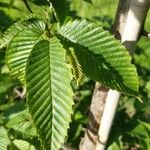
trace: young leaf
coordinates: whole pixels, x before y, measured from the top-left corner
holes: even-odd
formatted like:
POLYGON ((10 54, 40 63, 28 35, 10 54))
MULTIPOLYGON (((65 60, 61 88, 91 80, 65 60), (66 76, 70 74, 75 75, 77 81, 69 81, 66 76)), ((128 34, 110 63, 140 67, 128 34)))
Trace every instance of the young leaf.
POLYGON ((28 111, 27 110, 23 110, 18 112, 13 113, 9 116, 8 116, 4 119, 6 119, 6 126, 9 128, 11 128, 17 124, 19 124, 24 121, 26 120, 30 120, 30 116, 28 111))
POLYGON ((67 23, 66 25, 62 26, 58 32, 60 35, 71 42, 71 47, 74 47, 75 51, 75 53, 82 67, 83 72, 88 76, 97 81, 107 86, 122 92, 133 95, 137 93, 138 89, 138 79, 135 66, 131 64, 131 58, 128 53, 127 51, 114 37, 97 25, 90 23, 86 21, 79 21, 75 20, 77 21, 67 23))
POLYGON ((28 142, 23 140, 19 140, 15 139, 12 143, 13 147, 14 150, 36 150, 36 149, 33 145, 28 142))
POLYGON ((23 103, 16 103, 15 105, 6 110, 4 114, 4 119, 3 117, 5 125, 7 128, 11 129, 11 134, 15 133, 14 134, 15 136, 19 136, 18 135, 25 138, 25 137, 28 138, 34 138, 32 137, 36 136, 36 130, 33 126, 33 124, 31 118, 31 117, 28 110, 26 109, 25 108, 25 104, 23 103))
POLYGON ((37 136, 36 132, 36 128, 33 127, 33 125, 32 121, 23 121, 20 123, 16 124, 12 126, 11 126, 10 130, 11 128, 11 132, 16 138, 16 136, 21 137, 23 137, 23 139, 32 139, 32 138, 37 136))
POLYGON ((11 74, 19 78, 21 82, 25 83, 24 79, 26 63, 28 58, 29 54, 33 48, 34 46, 39 40, 42 36, 44 32, 45 26, 43 22, 44 21, 35 21, 33 24, 28 27, 28 29, 21 31, 13 38, 7 50, 7 55, 6 57, 8 66, 10 70, 11 74))
POLYGON ((73 102, 72 97, 73 93, 70 84, 72 77, 71 70, 68 66, 65 61, 65 57, 66 53, 62 46, 56 38, 51 38, 50 41, 43 40, 37 43, 34 47, 28 60, 26 76, 27 80, 27 100, 28 98, 27 105, 28 107, 36 127, 40 138, 45 148, 45 149, 54 150, 60 149, 61 145, 64 141, 71 118, 72 108, 73 102))
POLYGON ((6 150, 9 143, 9 141, 6 129, 2 126, 0 126, 0 150, 6 150))
POLYGON ((82 71, 81 66, 75 54, 74 49, 69 49, 67 50, 67 54, 69 57, 70 63, 72 67, 72 70, 74 77, 77 81, 77 82, 81 82, 80 81, 82 78, 82 71))

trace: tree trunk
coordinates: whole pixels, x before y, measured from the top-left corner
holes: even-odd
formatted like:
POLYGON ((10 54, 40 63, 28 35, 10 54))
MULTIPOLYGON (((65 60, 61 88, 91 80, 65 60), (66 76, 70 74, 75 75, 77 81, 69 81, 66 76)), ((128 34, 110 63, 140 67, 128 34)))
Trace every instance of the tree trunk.
MULTIPOLYGON (((89 119, 89 123, 86 130, 84 138, 81 141, 79 149, 82 150, 104 150, 108 139, 108 137, 112 123, 115 113, 120 93, 116 91, 111 90, 110 89, 108 93, 108 89, 96 83, 95 89, 93 95, 91 104, 90 108, 89 119), (108 127, 106 124, 109 123, 108 127), (109 108, 111 108, 111 112, 110 110, 109 108), (113 98, 116 97, 115 99, 113 98)), ((150 0, 120 0, 118 6, 118 8, 115 21, 112 29, 113 33, 117 39, 121 40, 121 41, 129 51, 131 53, 132 53, 140 36, 144 23, 150 4, 150 0)))
POLYGON ((106 87, 102 86, 97 83, 96 83, 94 91, 90 108, 89 117, 89 121, 86 132, 85 131, 85 135, 84 137, 81 141, 80 144, 80 148, 78 149, 83 150, 94 150, 97 142, 98 141, 98 137, 97 135, 99 127, 99 126, 103 112, 105 104, 105 100, 107 96, 108 89, 106 87))

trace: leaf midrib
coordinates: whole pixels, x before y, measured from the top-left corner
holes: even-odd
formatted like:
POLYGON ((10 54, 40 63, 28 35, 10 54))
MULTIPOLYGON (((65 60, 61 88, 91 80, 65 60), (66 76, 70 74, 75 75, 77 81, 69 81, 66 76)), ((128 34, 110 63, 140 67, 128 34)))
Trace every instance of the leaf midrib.
MULTIPOLYGON (((50 91, 51 107, 51 111, 52 109, 51 114, 52 112, 51 118, 52 116, 51 121, 51 128, 52 126, 51 131, 53 131, 53 122, 54 116, 53 118, 54 114, 53 116, 54 105, 53 102, 53 98, 52 94, 53 96, 52 91, 52 76, 51 71, 52 73, 51 60, 51 54, 50 56, 51 52, 50 48, 51 50, 50 46, 51 48, 50 43, 49 41, 49 53, 48 57, 49 65, 49 74, 50 72, 49 77, 50 77, 49 79, 50 89, 49 87, 50 91)), ((52 138, 53 136, 53 132, 51 132, 51 140, 52 138)), ((53 141, 52 139, 51 141, 51 148, 52 146, 53 141)))

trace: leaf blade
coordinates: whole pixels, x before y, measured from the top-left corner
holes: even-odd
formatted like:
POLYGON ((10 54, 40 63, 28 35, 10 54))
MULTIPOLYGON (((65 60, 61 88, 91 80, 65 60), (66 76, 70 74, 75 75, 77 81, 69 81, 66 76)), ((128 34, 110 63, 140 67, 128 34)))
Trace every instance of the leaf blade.
MULTIPOLYGON (((30 14, 28 15, 27 16, 23 18, 19 21, 15 23, 9 28, 5 31, 3 35, 0 39, 0 49, 2 49, 4 47, 8 46, 8 45, 13 38, 17 33, 21 31, 26 30, 31 27, 32 29, 32 25, 36 22, 34 21, 37 19, 38 21, 38 19, 42 21, 44 19, 39 16, 35 14, 30 14), (30 20, 31 20, 33 21, 30 22, 30 20), (34 22, 33 24, 32 22, 33 22, 34 22)), ((44 28, 43 24, 45 23, 41 23, 41 29, 41 31, 43 27, 44 28)), ((40 25, 39 27, 40 30, 40 25)), ((40 24, 40 22, 38 23, 40 24)))
POLYGON ((70 83, 72 76, 70 70, 66 64, 65 59, 65 52, 62 46, 56 38, 52 38, 49 42, 45 40, 39 42, 34 48, 30 56, 28 61, 26 77, 27 79, 27 96, 28 100, 27 104, 30 112, 32 116, 38 132, 40 139, 42 139, 45 148, 50 149, 59 149, 64 141, 64 139, 67 133, 67 128, 69 127, 69 123, 71 119, 72 107, 73 103, 72 98, 73 93, 71 88, 70 83), (37 68, 34 71, 33 68, 37 68), (38 75, 35 77, 36 73, 38 75))
POLYGON ((74 48, 77 56, 82 67, 83 71, 86 75, 99 82, 100 82, 106 86, 107 86, 122 92, 133 95, 136 95, 138 91, 138 79, 135 66, 131 64, 131 58, 126 50, 114 37, 97 25, 90 23, 84 20, 82 21, 75 20, 77 21, 70 22, 63 26, 62 26, 58 32, 58 34, 67 39, 74 48))
POLYGON ((9 141, 6 129, 2 126, 0 126, 0 134, 1 132, 0 137, 0 149, 2 150, 6 150, 9 143, 9 141))
POLYGON ((60 21, 60 24, 63 24, 64 20, 65 22, 66 16, 67 16, 70 9, 70 4, 68 0, 60 0, 62 1, 58 0, 50 0, 50 1, 52 4, 56 12, 58 20, 60 21))
POLYGON ((80 82, 83 76, 82 71, 81 65, 80 64, 75 54, 74 49, 68 49, 67 52, 68 58, 69 56, 69 61, 71 65, 72 71, 74 77, 78 83, 80 82))
POLYGON ((6 52, 6 58, 8 66, 10 70, 10 73, 14 76, 19 78, 21 82, 25 84, 25 73, 26 63, 30 53, 35 44, 37 43, 44 33, 44 31, 45 27, 43 22, 41 23, 40 21, 38 22, 35 21, 33 24, 29 25, 29 27, 25 30, 21 31, 15 35, 10 44, 6 52))

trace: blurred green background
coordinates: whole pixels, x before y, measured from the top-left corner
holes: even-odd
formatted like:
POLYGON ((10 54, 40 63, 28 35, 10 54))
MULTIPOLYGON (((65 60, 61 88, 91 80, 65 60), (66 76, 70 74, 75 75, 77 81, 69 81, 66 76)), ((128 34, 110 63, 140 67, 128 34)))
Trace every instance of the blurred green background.
MULTIPOLYGON (((122 95, 114 122, 111 132, 107 147, 108 150, 150 150, 150 40, 144 37, 141 37, 140 41, 139 41, 134 54, 134 61, 136 65, 139 76, 140 84, 140 89, 139 94, 143 101, 143 103, 139 102, 136 98, 128 96, 122 95)), ((16 94, 16 91, 22 93, 23 89, 20 84, 19 81, 10 77, 8 68, 5 64, 5 49, 0 50, 0 126, 0 130, 4 125, 8 129, 7 131, 9 135, 10 140, 9 142, 14 146, 10 146, 9 149, 19 150, 25 150, 26 145, 26 150, 30 149, 34 149, 36 141, 38 143, 38 139, 35 135, 34 138, 30 139, 31 135, 27 136, 25 133, 23 134, 21 129, 16 128, 14 125, 9 127, 8 123, 7 118, 14 118, 13 113, 20 113, 21 110, 24 110, 25 102, 25 98, 20 96, 22 94, 16 94), (24 147, 20 146, 19 142, 24 142, 24 147), (32 144, 33 148, 29 146, 28 142, 32 144)), ((84 130, 86 126, 88 119, 88 113, 91 100, 92 94, 94 87, 94 82, 89 79, 85 77, 81 82, 79 86, 73 83, 75 93, 74 100, 75 100, 74 113, 70 127, 68 136, 66 142, 73 147, 78 149, 79 142, 84 135, 84 130)), ((71 10, 70 15, 76 18, 84 18, 89 20, 98 22, 102 26, 106 29, 109 30, 114 20, 118 2, 118 0, 93 0, 93 5, 87 3, 82 0, 72 0, 71 6, 71 10)), ((5 30, 17 20, 22 17, 29 13, 25 5, 22 0, 0 0, 0 38, 5 30)), ((33 11, 40 14, 41 12, 40 7, 32 3, 33 0, 28 0, 29 4, 33 11)), ((146 30, 150 30, 150 13, 148 13, 145 26, 146 30)))

